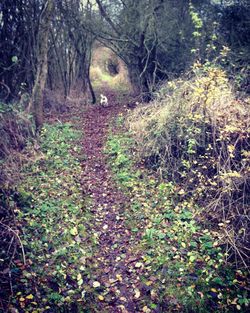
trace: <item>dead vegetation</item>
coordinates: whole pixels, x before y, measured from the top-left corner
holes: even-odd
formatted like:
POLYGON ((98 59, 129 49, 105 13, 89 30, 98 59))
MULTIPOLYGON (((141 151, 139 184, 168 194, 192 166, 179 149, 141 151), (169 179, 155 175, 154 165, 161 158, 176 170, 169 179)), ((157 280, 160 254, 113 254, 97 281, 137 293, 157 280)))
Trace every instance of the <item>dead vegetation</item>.
POLYGON ((233 262, 238 267, 249 267, 249 227, 250 183, 249 172, 250 154, 249 150, 250 142, 250 131, 249 98, 237 97, 224 72, 217 67, 203 68, 198 62, 194 67, 192 77, 171 81, 163 85, 155 95, 155 101, 149 106, 143 105, 130 114, 128 125, 136 140, 139 159, 143 159, 146 165, 156 170, 161 177, 174 181, 177 185, 177 192, 180 197, 189 199, 193 204, 199 206, 195 213, 197 218, 220 233, 220 239, 227 251, 227 259, 233 262))

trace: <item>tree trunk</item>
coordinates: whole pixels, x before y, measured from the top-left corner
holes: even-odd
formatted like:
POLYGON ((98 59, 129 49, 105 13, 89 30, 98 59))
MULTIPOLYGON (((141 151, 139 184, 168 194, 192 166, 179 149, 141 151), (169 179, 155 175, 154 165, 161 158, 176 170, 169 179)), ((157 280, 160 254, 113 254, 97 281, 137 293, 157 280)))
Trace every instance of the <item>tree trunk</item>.
POLYGON ((54 0, 47 0, 45 6, 41 15, 38 36, 38 52, 37 63, 38 61, 35 83, 32 91, 32 95, 31 102, 29 108, 33 110, 35 119, 36 129, 38 130, 42 127, 44 119, 43 108, 43 93, 45 86, 47 78, 48 68, 48 40, 51 21, 52 15, 54 8, 54 0))
POLYGON ((135 62, 128 65, 128 69, 130 81, 132 86, 134 95, 141 95, 143 101, 145 102, 149 102, 151 98, 150 97, 150 92, 149 85, 148 85, 146 73, 145 72, 142 76, 141 74, 143 70, 142 66, 139 63, 140 61, 136 62, 135 62))

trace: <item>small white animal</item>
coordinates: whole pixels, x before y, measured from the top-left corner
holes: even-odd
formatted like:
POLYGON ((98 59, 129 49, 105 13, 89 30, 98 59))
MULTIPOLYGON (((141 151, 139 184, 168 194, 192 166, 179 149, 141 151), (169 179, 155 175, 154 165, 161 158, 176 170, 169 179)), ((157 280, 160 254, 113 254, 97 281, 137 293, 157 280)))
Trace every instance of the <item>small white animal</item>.
POLYGON ((108 98, 102 94, 100 94, 101 100, 100 101, 100 105, 104 107, 108 107, 108 98))

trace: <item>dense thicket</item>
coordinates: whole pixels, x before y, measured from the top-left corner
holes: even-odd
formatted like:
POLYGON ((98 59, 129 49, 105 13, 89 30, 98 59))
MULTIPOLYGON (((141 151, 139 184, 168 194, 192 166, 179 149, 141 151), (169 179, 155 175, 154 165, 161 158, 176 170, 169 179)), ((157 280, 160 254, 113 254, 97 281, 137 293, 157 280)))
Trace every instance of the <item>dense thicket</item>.
POLYGON ((201 1, 193 1, 191 6, 187 1, 163 1, 159 0, 135 1, 125 0, 127 1, 97 1, 102 18, 100 20, 103 32, 99 32, 99 38, 106 44, 112 47, 127 64, 132 82, 137 92, 147 92, 153 91, 157 82, 180 74, 187 70, 194 59, 198 58, 202 61, 215 58, 223 45, 228 45, 231 49, 236 68, 241 68, 249 53, 249 6, 247 2, 201 1), (197 16, 201 18, 200 23, 197 16), (241 55, 236 58, 236 54, 241 55))
MULTIPOLYGON (((88 1, 65 0, 59 2, 55 1, 56 7, 50 31, 48 52, 49 58, 47 83, 50 88, 63 87, 65 96, 69 94, 71 86, 78 80, 82 81, 83 91, 89 86, 89 69, 91 48, 94 40, 98 40, 110 47, 124 60, 128 68, 131 81, 136 91, 148 93, 153 90, 158 82, 162 80, 184 72, 197 56, 195 49, 199 48, 199 59, 215 58, 222 45, 230 46, 233 64, 233 70, 241 74, 238 78, 243 87, 247 87, 246 72, 242 73, 243 66, 249 59, 249 4, 244 1, 193 1, 191 9, 189 1, 154 0, 140 1, 125 0, 110 1, 106 0, 88 1), (202 24, 197 26, 196 14, 201 18, 202 24)), ((43 0, 37 1, 23 0, 10 2, 5 0, 0 3, 0 79, 1 85, 0 94, 1 100, 10 101, 26 91, 31 92, 34 84, 37 67, 38 48, 37 43, 41 16, 47 1, 43 0)), ((232 70, 232 62, 228 66, 232 70)))

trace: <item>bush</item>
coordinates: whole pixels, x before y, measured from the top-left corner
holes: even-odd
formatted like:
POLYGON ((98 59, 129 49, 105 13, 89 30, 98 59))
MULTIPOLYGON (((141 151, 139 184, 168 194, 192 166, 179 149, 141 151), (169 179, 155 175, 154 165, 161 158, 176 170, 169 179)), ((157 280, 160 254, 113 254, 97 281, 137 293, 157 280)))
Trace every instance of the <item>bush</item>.
POLYGON ((34 137, 34 130, 33 125, 31 120, 31 116, 25 113, 20 103, 12 104, 13 105, 8 104, 0 103, 0 159, 3 159, 10 155, 12 150, 18 150, 23 149, 25 145, 28 138, 34 137))
POLYGON ((228 259, 233 260, 248 267, 249 260, 246 246, 249 239, 249 230, 247 224, 247 209, 249 205, 250 184, 249 173, 250 152, 249 151, 250 138, 249 126, 250 122, 249 111, 249 99, 238 99, 235 94, 224 72, 220 68, 211 66, 208 67, 195 63, 192 77, 175 80, 163 85, 156 94, 154 102, 149 106, 142 105, 129 116, 128 124, 136 140, 138 155, 150 168, 154 168, 163 177, 176 182, 181 190, 185 190, 181 197, 188 197, 205 209, 197 212, 197 216, 202 222, 212 221, 221 234, 221 241, 228 246, 228 259))

